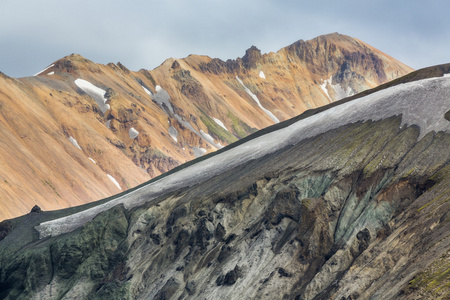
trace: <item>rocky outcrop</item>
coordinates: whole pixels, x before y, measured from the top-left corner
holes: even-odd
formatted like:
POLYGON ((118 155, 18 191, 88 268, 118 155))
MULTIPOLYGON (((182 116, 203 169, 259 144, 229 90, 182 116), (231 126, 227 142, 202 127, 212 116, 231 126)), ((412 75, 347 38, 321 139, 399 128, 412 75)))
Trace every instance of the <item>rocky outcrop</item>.
MULTIPOLYGON (((415 108, 418 101, 426 99, 430 109, 421 116, 439 114, 439 129, 431 130, 432 124, 404 124, 408 116, 394 115, 378 120, 350 121, 318 134, 292 141, 261 156, 256 155, 232 167, 216 164, 221 156, 234 151, 242 156, 251 143, 261 144, 265 137, 285 134, 326 114, 326 122, 340 105, 353 103, 346 101, 313 111, 260 132, 210 156, 181 167, 152 183, 126 193, 117 198, 133 200, 104 210, 91 220, 79 224, 79 228, 62 234, 57 227, 53 236, 39 238, 33 228, 40 230, 48 221, 67 216, 83 217, 74 213, 112 203, 113 199, 107 199, 101 203, 64 211, 33 214, 14 220, 0 244, 0 296, 7 299, 22 298, 155 299, 232 299, 238 297, 246 299, 390 299, 445 298, 448 294, 448 254, 450 247, 450 196, 450 157, 447 149, 450 144, 449 126, 440 105, 436 108, 432 98, 449 94, 442 86, 443 78, 423 84, 417 83, 417 89, 428 93, 419 97, 409 95, 411 109, 415 108), (179 173, 194 176, 195 165, 223 167, 220 172, 203 175, 206 180, 176 184, 179 173), (170 182, 163 191, 150 188, 158 183, 170 182)), ((391 107, 404 96, 384 90, 370 97, 386 96, 391 107)), ((359 107, 358 115, 371 108, 359 107)))

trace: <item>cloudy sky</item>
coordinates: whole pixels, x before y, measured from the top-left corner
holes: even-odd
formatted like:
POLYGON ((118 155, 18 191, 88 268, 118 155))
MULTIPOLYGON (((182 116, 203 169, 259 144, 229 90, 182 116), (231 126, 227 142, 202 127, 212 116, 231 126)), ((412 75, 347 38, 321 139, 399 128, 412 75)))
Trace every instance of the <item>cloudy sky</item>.
POLYGON ((300 39, 307 40, 323 34, 337 32, 358 38, 416 69, 437 64, 450 62, 450 0, 370 0, 326 0, 316 1, 284 0, 88 0, 0 0, 0 71, 12 77, 30 76, 38 72, 56 60, 72 53, 78 53, 97 63, 120 62, 132 70, 153 69, 170 57, 181 58, 193 53, 224 59, 241 57, 251 45, 255 45, 265 53, 275 51, 300 39))

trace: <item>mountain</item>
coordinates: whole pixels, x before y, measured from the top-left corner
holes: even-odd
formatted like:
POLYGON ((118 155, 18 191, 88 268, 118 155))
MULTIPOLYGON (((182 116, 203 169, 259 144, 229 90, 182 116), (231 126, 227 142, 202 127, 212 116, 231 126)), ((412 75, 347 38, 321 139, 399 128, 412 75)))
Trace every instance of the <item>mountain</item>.
POLYGON ((305 113, 257 132, 229 146, 182 165, 146 183, 108 199, 59 211, 42 212, 38 211, 0 223, 0 297, 6 299, 317 299, 445 299, 449 297, 450 235, 450 64, 420 70, 371 90, 305 113))
POLYGON ((15 79, 0 73, 0 161, 3 165, 0 169, 0 220, 26 214, 35 204, 44 210, 60 209, 101 199, 134 187, 185 162, 227 145, 277 122, 287 120, 309 109, 315 108, 394 79, 411 71, 407 66, 359 40, 341 34, 330 34, 307 41, 299 41, 274 53, 264 54, 254 46, 248 49, 242 58, 224 61, 194 54, 184 59, 169 59, 154 70, 129 71, 122 63, 103 65, 94 63, 74 53, 55 62, 35 76, 15 79))

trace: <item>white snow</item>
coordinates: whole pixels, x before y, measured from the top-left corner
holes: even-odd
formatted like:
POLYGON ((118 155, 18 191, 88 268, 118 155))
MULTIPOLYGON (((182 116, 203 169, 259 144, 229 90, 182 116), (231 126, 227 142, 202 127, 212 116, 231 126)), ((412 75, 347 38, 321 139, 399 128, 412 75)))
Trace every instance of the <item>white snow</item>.
POLYGON ((77 148, 80 150, 82 150, 78 143, 77 143, 76 139, 75 139, 71 136, 68 138, 71 143, 77 148))
POLYGON ((208 134, 202 130, 200 130, 201 135, 203 138, 204 139, 212 145, 219 149, 222 148, 224 147, 219 143, 218 144, 216 143, 215 142, 212 136, 208 134))
POLYGON ((132 139, 136 138, 139 134, 139 132, 133 127, 132 126, 129 130, 129 137, 132 139))
POLYGON ((90 160, 95 164, 96 164, 95 160, 90 157, 87 158, 90 160))
POLYGON ((96 102, 102 112, 103 113, 105 113, 109 108, 110 110, 110 105, 106 103, 107 99, 104 96, 106 92, 102 89, 94 85, 88 81, 81 79, 75 79, 75 84, 86 93, 92 97, 96 102))
POLYGON ((215 143, 213 138, 202 130, 200 130, 200 133, 194 129, 192 125, 187 121, 185 121, 177 114, 175 114, 175 118, 176 118, 178 122, 186 127, 191 131, 197 135, 202 138, 213 146, 217 148, 222 148, 223 146, 215 143))
POLYGON ((121 203, 128 209, 135 207, 171 191, 201 183, 215 176, 249 161, 298 143, 305 139, 311 138, 327 131, 338 128, 344 125, 360 121, 379 120, 398 115, 402 115, 402 123, 410 125, 417 124, 420 128, 420 140, 430 131, 450 131, 450 123, 444 117, 444 112, 450 109, 450 79, 441 77, 403 84, 389 88, 355 100, 344 103, 299 121, 291 125, 253 139, 247 142, 192 165, 108 202, 75 214, 62 218, 42 223, 36 227, 42 237, 53 236, 74 230, 93 218, 99 213, 121 203))
POLYGON ((148 95, 152 97, 153 96, 152 92, 145 87, 141 85, 144 90, 148 95))
POLYGON ((244 84, 239 78, 237 75, 236 78, 240 84, 244 87, 244 89, 258 105, 275 123, 279 123, 279 120, 273 115, 274 114, 262 106, 259 100, 256 95, 251 92, 244 84))
POLYGON ((265 75, 263 71, 260 71, 259 73, 259 77, 263 79, 266 79, 265 75))
POLYGON ((32 76, 36 76, 44 72, 54 66, 54 64, 52 64, 43 70, 39 72, 32 76))
POLYGON ((198 147, 193 147, 193 150, 194 154, 197 158, 203 156, 207 151, 206 149, 198 147))
POLYGON ((107 175, 107 176, 121 191, 122 189, 119 184, 114 177, 108 174, 107 175))
POLYGON ((218 119, 213 117, 213 119, 217 124, 223 128, 228 131, 228 130, 222 121, 218 119))
MULTIPOLYGON (((327 89, 328 81, 328 80, 325 80, 323 84, 320 85, 321 88, 325 93, 330 100, 331 100, 331 98, 329 94, 327 89)), ((331 80, 331 76, 330 78, 329 80, 331 80)))
POLYGON ((189 129, 193 132, 198 135, 200 135, 193 127, 188 121, 184 121, 178 114, 175 114, 175 117, 179 123, 183 125, 189 129))
POLYGON ((170 136, 174 139, 175 142, 177 142, 177 136, 178 134, 176 129, 172 126, 170 126, 168 131, 170 136))
POLYGON ((446 73, 448 74, 444 74, 443 77, 450 77, 450 73, 446 73))
POLYGON ((54 71, 50 72, 46 75, 54 75, 54 71))
POLYGON ((328 98, 332 101, 334 101, 333 100, 329 94, 327 86, 331 87, 334 90, 335 94, 335 99, 336 101, 350 96, 354 94, 353 90, 349 87, 345 90, 344 90, 340 84, 337 84, 333 85, 332 82, 332 76, 330 76, 330 78, 326 80, 320 85, 321 89, 325 92, 328 98))
POLYGON ((344 90, 340 84, 336 84, 338 85, 332 85, 335 91, 336 99, 337 100, 343 99, 350 96, 354 94, 353 90, 349 87, 345 90, 344 90))
POLYGON ((170 97, 167 91, 162 88, 158 85, 155 88, 156 92, 157 93, 153 95, 153 100, 167 113, 165 109, 165 107, 167 107, 173 115, 174 111, 170 101, 170 97))

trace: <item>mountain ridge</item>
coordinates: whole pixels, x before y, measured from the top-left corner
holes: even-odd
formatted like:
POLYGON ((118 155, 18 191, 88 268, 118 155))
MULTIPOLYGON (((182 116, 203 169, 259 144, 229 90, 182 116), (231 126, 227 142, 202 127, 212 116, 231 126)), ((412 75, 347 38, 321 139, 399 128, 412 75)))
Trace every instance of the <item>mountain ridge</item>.
MULTIPOLYGON (((235 73, 211 73, 202 67, 215 60, 209 57, 192 55, 184 59, 169 59, 153 70, 131 71, 120 63, 97 64, 79 55, 70 55, 56 61, 35 76, 15 79, 2 74, 0 103, 4 108, 0 121, 8 146, 0 150, 0 157, 15 168, 0 171, 0 189, 4 195, 0 209, 0 219, 16 216, 27 212, 36 204, 45 210, 61 208, 100 199, 133 187, 200 155, 219 149, 275 122, 289 119, 309 109, 327 104, 346 94, 378 85, 376 69, 359 67, 363 61, 356 60, 341 71, 344 60, 353 58, 348 51, 325 67, 315 62, 323 59, 325 51, 320 41, 305 50, 321 45, 319 58, 305 63, 285 49, 278 54, 264 54, 259 57, 255 46, 243 60, 239 63, 235 73), (28 187, 21 182, 30 182, 28 187)), ((362 47, 358 41, 357 58, 368 51, 378 57, 380 51, 362 47)), ((351 38, 346 36, 343 43, 336 40, 335 49, 357 49, 346 45, 351 38)), ((405 66, 397 71, 404 74, 411 70, 405 66)), ((392 74, 386 66, 386 75, 392 74)))

